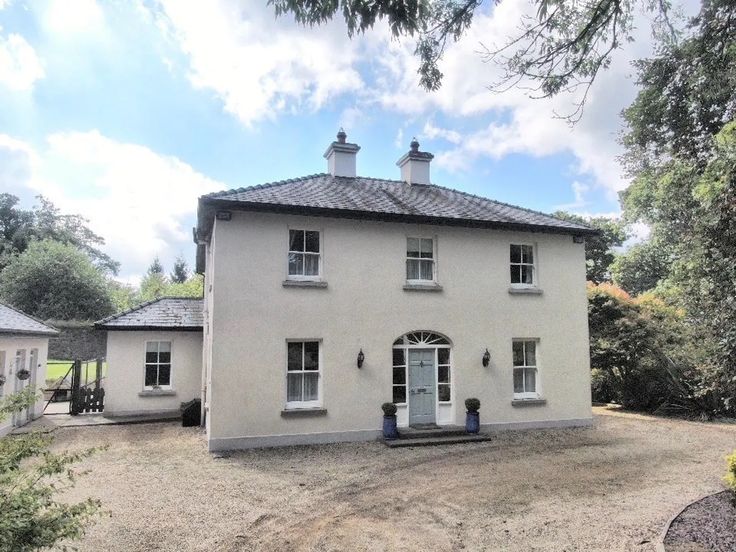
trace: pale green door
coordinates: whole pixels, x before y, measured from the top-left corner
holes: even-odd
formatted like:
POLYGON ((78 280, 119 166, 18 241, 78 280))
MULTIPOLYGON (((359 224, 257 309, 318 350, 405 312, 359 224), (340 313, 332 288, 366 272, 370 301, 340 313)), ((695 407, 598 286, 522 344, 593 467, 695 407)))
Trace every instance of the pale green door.
POLYGON ((424 350, 410 350, 409 350, 409 425, 424 424, 432 424, 436 423, 435 409, 436 405, 435 394, 435 371, 434 367, 435 353, 434 349, 424 350))

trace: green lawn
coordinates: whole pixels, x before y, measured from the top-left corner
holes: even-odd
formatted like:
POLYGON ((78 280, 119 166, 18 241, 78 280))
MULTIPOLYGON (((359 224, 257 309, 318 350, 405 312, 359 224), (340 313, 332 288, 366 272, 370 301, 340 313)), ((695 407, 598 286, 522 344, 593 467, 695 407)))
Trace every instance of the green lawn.
MULTIPOLYGON (((47 360, 47 379, 54 379, 62 377, 69 371, 70 367, 74 362, 70 360, 47 360)), ((85 382, 85 372, 87 375, 87 381, 93 381, 96 373, 96 362, 82 362, 82 382, 85 382)), ((107 366, 106 362, 103 362, 102 369, 102 375, 106 376, 107 366)))

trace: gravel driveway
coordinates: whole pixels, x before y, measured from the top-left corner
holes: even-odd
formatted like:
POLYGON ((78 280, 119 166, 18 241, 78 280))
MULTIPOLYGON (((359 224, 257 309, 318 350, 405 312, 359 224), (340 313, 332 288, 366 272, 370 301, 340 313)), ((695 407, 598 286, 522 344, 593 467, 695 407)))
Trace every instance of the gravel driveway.
POLYGON ((503 433, 490 443, 409 449, 390 449, 379 443, 346 444, 245 451, 218 460, 206 452, 203 435, 197 430, 166 423, 58 429, 56 447, 74 448, 108 442, 111 447, 84 464, 92 472, 80 478, 70 498, 99 497, 109 513, 90 529, 80 546, 81 551, 166 550, 390 551, 459 550, 654 550, 654 542, 668 518, 686 502, 722 488, 725 455, 736 447, 736 425, 708 424, 646 417, 597 409, 594 428, 503 433))

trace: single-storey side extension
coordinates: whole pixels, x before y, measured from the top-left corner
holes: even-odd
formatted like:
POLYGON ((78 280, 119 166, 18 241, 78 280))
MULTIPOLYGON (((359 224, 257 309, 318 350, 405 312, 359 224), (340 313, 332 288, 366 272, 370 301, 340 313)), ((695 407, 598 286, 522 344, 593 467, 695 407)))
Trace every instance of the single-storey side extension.
POLYGON ((201 397, 202 337, 203 311, 202 299, 190 298, 161 298, 138 306, 132 309, 96 322, 95 328, 107 331, 107 374, 105 382, 105 415, 110 417, 144 415, 173 415, 179 413, 181 403, 201 397))
MULTIPOLYGON (((57 330, 30 316, 8 305, 0 303, 0 399, 10 394, 21 391, 29 386, 35 386, 40 388, 45 386, 48 345, 49 338, 58 335, 57 330)), ((43 401, 39 400, 35 405, 0 421, 0 437, 4 436, 14 428, 22 426, 43 414, 43 401)))

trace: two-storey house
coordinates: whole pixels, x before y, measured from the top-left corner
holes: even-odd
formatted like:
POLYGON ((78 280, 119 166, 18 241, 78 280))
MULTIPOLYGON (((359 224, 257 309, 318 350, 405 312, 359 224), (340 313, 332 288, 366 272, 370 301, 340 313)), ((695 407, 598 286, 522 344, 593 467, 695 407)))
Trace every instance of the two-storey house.
POLYGON ((204 303, 165 299, 102 322, 99 327, 110 330, 108 360, 109 400, 118 414, 174 409, 179 402, 201 395, 210 450, 373 439, 380 435, 382 402, 393 401, 398 407, 398 426, 464 424, 464 399, 479 397, 483 429, 580 426, 591 423, 591 410, 584 243, 591 228, 433 184, 430 178, 431 154, 420 151, 416 140, 398 162, 400 179, 388 180, 356 176, 358 145, 348 142, 342 130, 325 152, 329 172, 200 197, 196 233, 198 270, 205 275, 204 303), (201 374, 201 390, 194 390, 194 379, 201 374), (193 351, 202 351, 201 360, 192 361, 193 351), (201 309, 201 319, 195 320, 191 310, 201 309))
POLYGON ((431 154, 420 151, 417 141, 398 162, 401 179, 387 180, 356 176, 358 145, 348 142, 342 130, 325 153, 329 172, 200 197, 197 229, 198 269, 205 274, 202 391, 210 449, 369 439, 379 436, 382 402, 392 401, 398 405, 398 425, 464 423, 464 399, 475 396, 481 400, 481 421, 486 428, 552 427, 590 424, 591 410, 584 243, 590 228, 430 183, 431 154))

